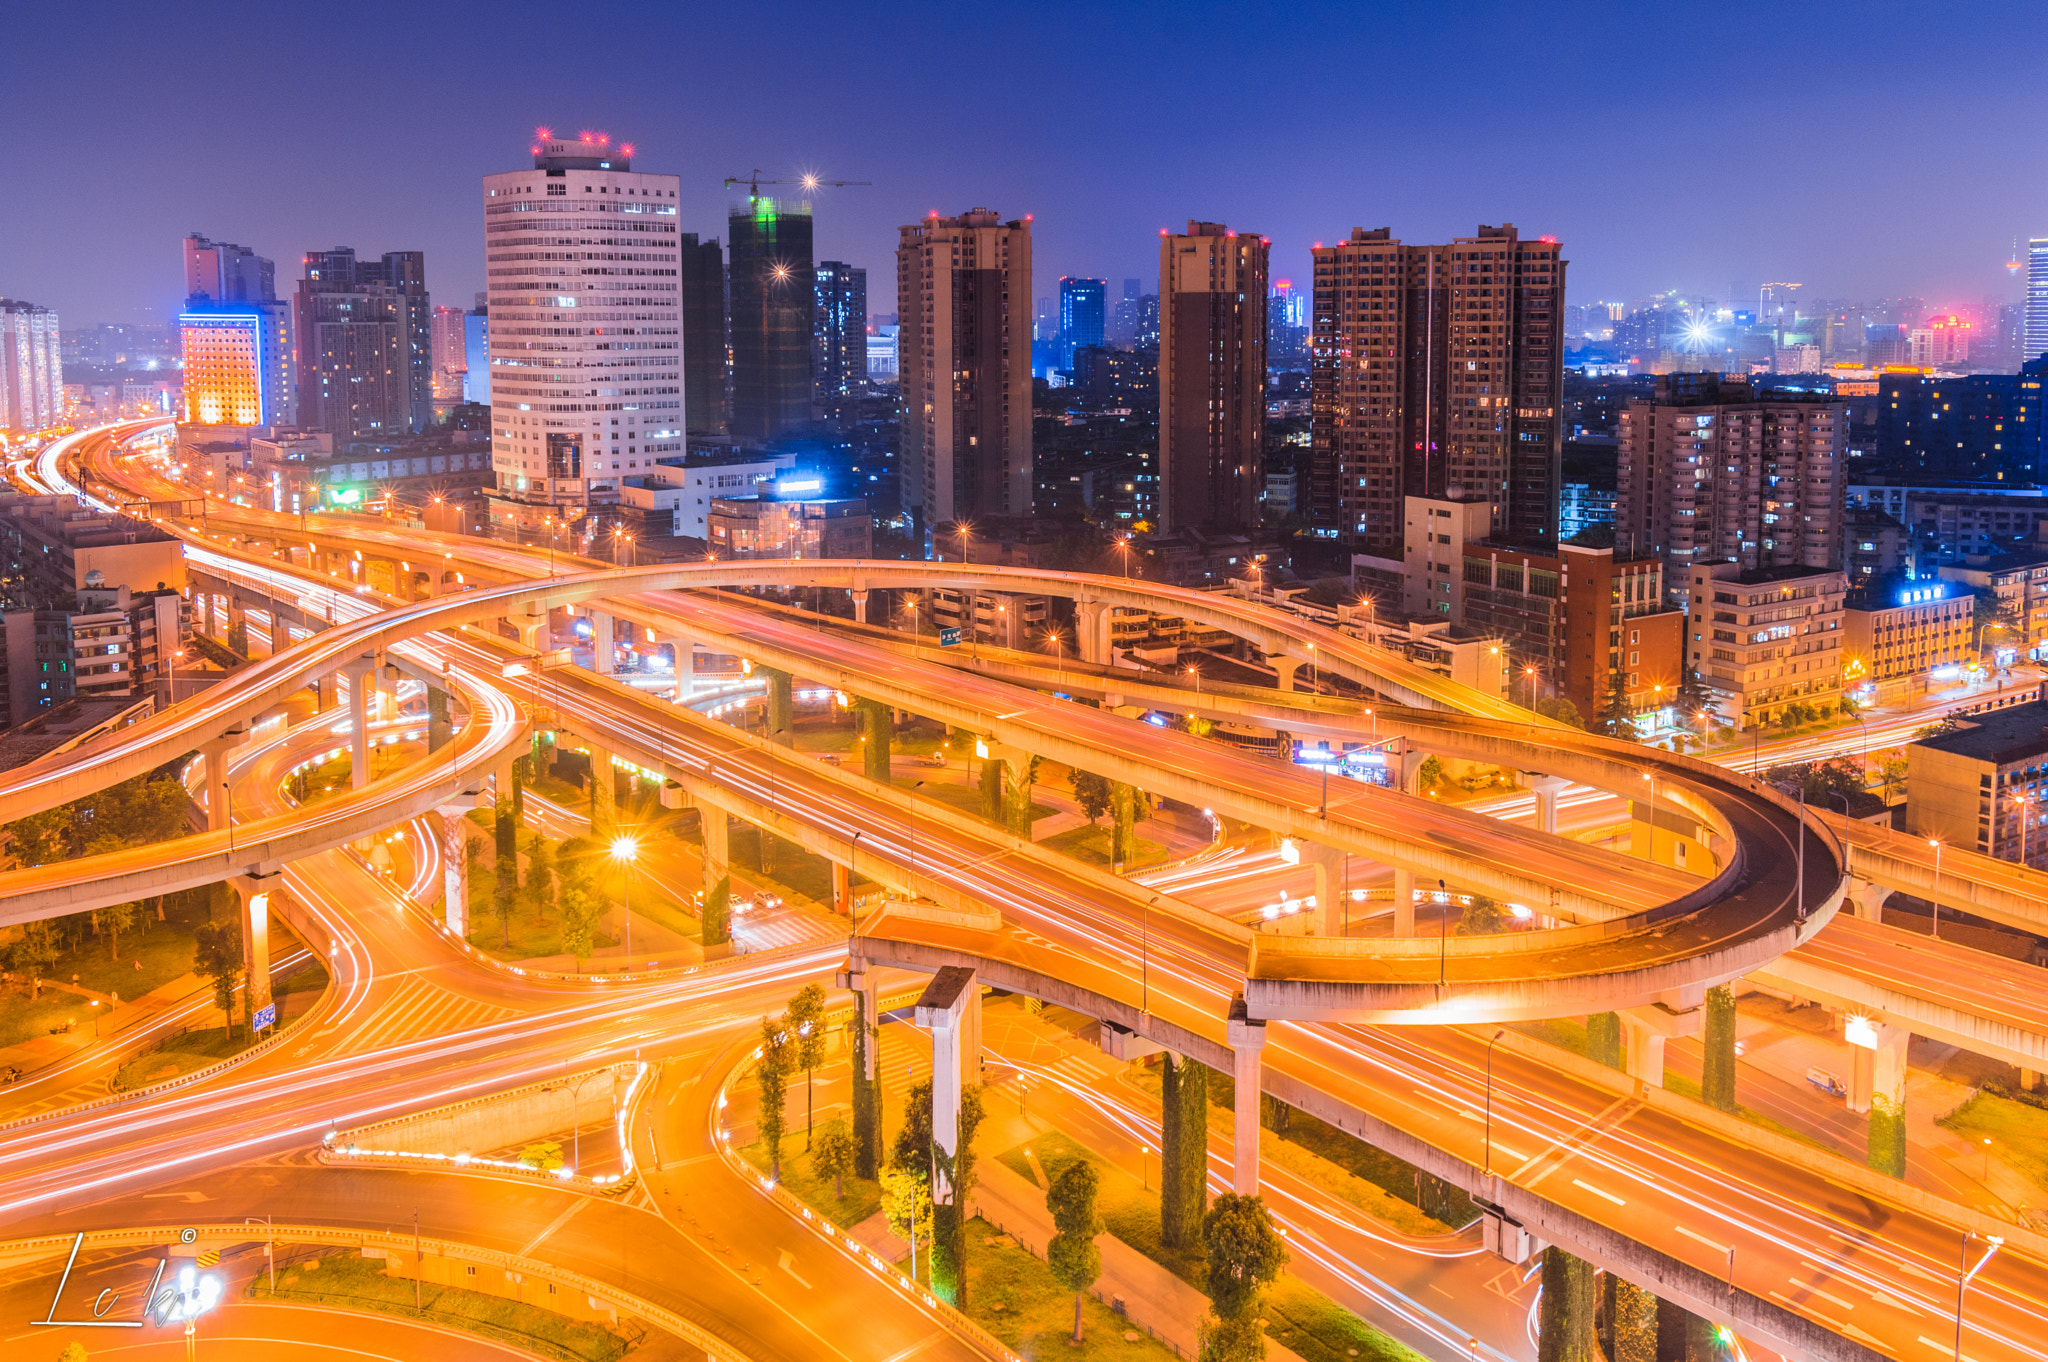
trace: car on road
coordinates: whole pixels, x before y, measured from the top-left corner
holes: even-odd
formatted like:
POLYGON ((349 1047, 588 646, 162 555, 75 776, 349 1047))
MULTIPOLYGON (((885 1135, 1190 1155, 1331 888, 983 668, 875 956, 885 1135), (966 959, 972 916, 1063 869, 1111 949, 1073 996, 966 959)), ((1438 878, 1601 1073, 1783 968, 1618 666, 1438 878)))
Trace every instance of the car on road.
POLYGON ((771 910, 783 906, 785 901, 781 896, 771 893, 763 892, 758 897, 756 901, 759 907, 764 910, 771 910))
POLYGON ((838 753, 824 752, 813 754, 817 760, 825 764, 837 767, 843 763, 841 757, 838 753))
POLYGON ((949 760, 946 756, 939 754, 932 754, 918 758, 918 764, 925 767, 936 768, 946 768, 949 764, 949 760))

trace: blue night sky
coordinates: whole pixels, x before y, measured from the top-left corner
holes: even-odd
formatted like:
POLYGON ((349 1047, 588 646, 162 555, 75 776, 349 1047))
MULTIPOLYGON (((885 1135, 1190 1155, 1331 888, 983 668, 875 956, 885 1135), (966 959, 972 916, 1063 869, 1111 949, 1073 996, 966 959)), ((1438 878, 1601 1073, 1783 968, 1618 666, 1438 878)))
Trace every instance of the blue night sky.
POLYGON ((59 307, 67 324, 164 318, 180 300, 178 239, 190 230, 250 245, 276 260, 283 295, 308 248, 423 249, 436 301, 465 305, 483 282, 478 177, 523 165, 532 127, 600 128, 639 146, 636 168, 682 175, 684 229, 724 237, 725 175, 808 171, 875 184, 824 192, 817 207, 818 255, 868 267, 871 310, 892 311, 894 228, 933 209, 1035 214, 1037 295, 1064 273, 1154 279, 1158 229, 1200 216, 1274 238, 1276 276, 1301 276, 1309 243, 1384 224, 1409 241, 1439 240, 1503 219, 1566 242, 1573 301, 1626 300, 1673 287, 1726 299, 1731 281, 1797 280, 1812 298, 1923 294, 1932 304, 2017 296, 2003 266, 2015 235, 2048 234, 2033 6, 1867 3, 1324 5, 1069 3, 954 5, 432 3, 119 5, 87 2, 21 7, 10 16, 0 106, 14 139, 0 224, 0 293, 59 307))

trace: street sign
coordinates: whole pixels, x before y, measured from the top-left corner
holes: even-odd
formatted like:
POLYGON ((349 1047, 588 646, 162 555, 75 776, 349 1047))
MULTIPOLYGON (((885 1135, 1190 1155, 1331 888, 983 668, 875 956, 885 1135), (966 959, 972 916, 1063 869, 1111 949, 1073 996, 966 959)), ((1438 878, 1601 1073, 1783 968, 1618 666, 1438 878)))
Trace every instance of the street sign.
POLYGON ((277 1020, 277 1011, 275 1003, 271 1003, 255 1012, 252 1021, 252 1029, 259 1030, 275 1025, 277 1020))
POLYGON ((940 633, 940 642, 942 646, 956 646, 961 640, 961 630, 957 628, 941 628, 940 633))

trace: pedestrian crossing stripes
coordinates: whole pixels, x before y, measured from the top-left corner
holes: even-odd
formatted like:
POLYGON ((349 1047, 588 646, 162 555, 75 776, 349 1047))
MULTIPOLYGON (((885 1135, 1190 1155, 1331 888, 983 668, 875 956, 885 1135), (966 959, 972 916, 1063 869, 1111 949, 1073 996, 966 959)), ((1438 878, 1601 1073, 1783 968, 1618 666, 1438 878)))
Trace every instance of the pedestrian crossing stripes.
POLYGON ((355 1029, 337 1049, 338 1054, 360 1054, 424 1036, 445 1036, 518 1015, 514 1009, 464 997, 417 978, 407 977, 366 1022, 355 1029))

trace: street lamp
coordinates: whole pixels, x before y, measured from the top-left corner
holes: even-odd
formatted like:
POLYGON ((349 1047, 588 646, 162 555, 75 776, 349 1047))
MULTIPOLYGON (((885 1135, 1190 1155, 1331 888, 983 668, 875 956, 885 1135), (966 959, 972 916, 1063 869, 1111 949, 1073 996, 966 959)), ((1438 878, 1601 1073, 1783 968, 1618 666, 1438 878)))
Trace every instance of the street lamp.
POLYGON ((175 1284, 161 1289, 150 1303, 159 1328, 177 1321, 183 1321, 187 1358, 193 1357, 196 1345, 196 1318, 219 1304, 222 1292, 221 1279, 213 1274, 199 1275, 195 1265, 189 1263, 181 1267, 175 1284))
POLYGON ((614 838, 609 847, 609 855, 612 860, 623 867, 622 890, 622 907, 625 921, 624 936, 626 967, 629 972, 632 966, 630 888, 630 874, 639 852, 637 838, 622 834, 614 838))
POLYGON ((2003 1245, 2003 1236, 1984 1236, 1988 1247, 1976 1264, 1965 1271, 1962 1266, 1967 1260, 1967 1251, 1971 1240, 1978 1237, 1973 1229, 1965 1234, 1959 1254, 1959 1273, 1956 1310, 1954 1357, 1956 1362, 1962 1362, 1962 1342, 1964 1298, 1967 1285, 1987 1264, 2003 1245))
POLYGON ((1939 883, 1942 849, 1942 844, 1939 838, 1929 838, 1928 845, 1934 850, 1934 875, 1930 893, 1932 912, 1931 937, 1935 940, 1939 940, 1939 883))
POLYGON ((1485 1148, 1483 1176, 1492 1177, 1491 1158, 1491 1057, 1494 1046, 1505 1034, 1504 1029, 1497 1029, 1487 1044, 1485 1058, 1485 1148))

